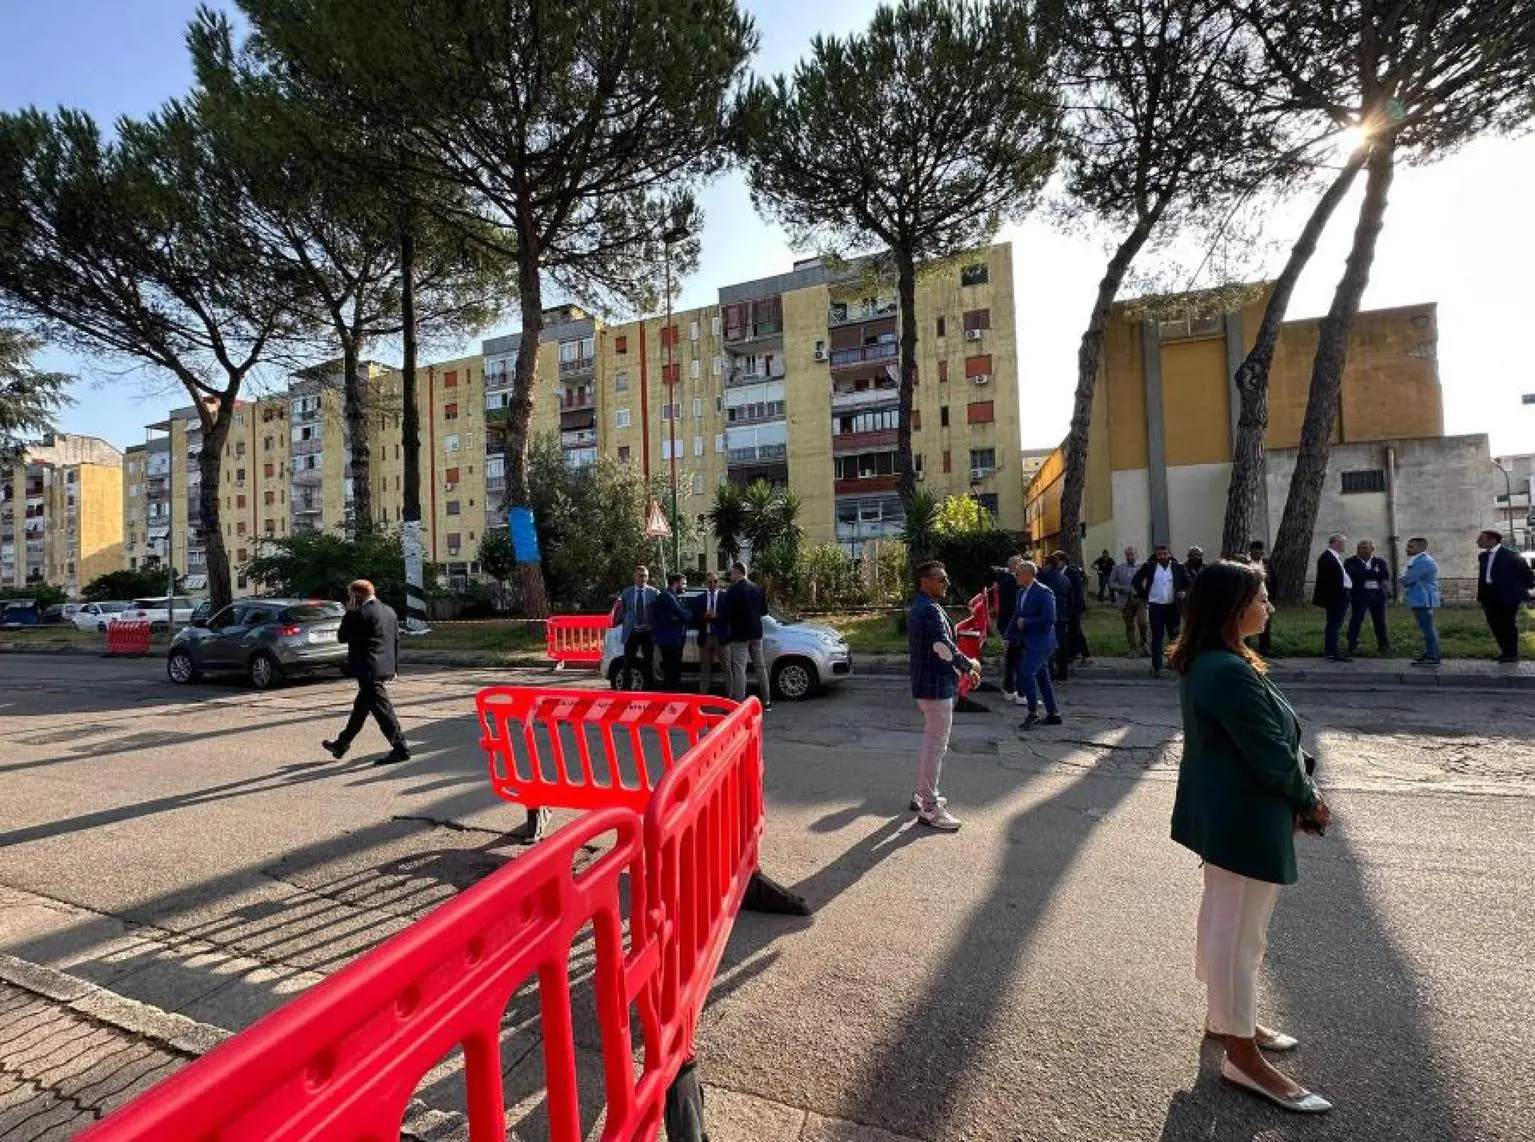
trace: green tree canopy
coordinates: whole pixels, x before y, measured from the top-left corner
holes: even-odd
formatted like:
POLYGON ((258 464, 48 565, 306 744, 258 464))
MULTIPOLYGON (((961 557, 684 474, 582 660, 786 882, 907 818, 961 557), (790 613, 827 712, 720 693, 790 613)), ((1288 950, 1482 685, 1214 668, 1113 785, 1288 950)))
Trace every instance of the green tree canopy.
POLYGON ((1053 168, 1056 101, 1047 73, 1049 42, 1033 4, 1017 0, 902 0, 894 6, 880 5, 863 35, 817 37, 792 74, 753 82, 737 105, 737 148, 746 163, 752 199, 758 209, 783 223, 796 245, 834 255, 875 248, 881 252, 876 268, 895 278, 901 315, 897 464, 902 492, 911 490, 915 479, 910 420, 916 373, 915 285, 921 266, 988 244, 1002 220, 1027 212, 1053 168))
POLYGON ((42 347, 42 341, 15 330, 0 328, 0 469, 18 463, 25 453, 28 442, 54 430, 54 416, 60 408, 72 402, 67 391, 73 378, 65 374, 38 370, 32 366, 31 359, 42 347))
MULTIPOLYGON (((148 568, 137 570, 123 569, 107 573, 90 581, 81 589, 81 598, 86 601, 106 601, 111 600, 130 601, 137 598, 162 596, 166 593, 167 577, 163 569, 148 568)), ((175 591, 181 591, 183 576, 177 575, 175 579, 175 591)))

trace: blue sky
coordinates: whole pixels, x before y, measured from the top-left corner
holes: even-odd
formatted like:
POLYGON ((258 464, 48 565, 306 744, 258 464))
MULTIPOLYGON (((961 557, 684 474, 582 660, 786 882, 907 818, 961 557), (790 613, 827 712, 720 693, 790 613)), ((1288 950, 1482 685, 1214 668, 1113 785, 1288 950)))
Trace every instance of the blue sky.
MULTIPOLYGON (((1440 321, 1439 355, 1449 433, 1489 432, 1495 455, 1535 450, 1535 406, 1520 406, 1520 394, 1535 391, 1535 356, 1521 339, 1531 322, 1526 271, 1535 261, 1535 227, 1529 226, 1528 199, 1535 182, 1535 136, 1516 141, 1484 140, 1432 168, 1399 171, 1365 303, 1372 307, 1438 301, 1440 321)), ((0 22, 0 107, 73 105, 103 119, 146 113, 189 86, 190 71, 181 35, 197 0, 60 0, 36 4, 11 1, 0 22)), ((1038 219, 1007 227, 1001 237, 1014 243, 1024 447, 1058 443, 1069 420, 1077 343, 1102 266, 1104 237, 1062 235, 1038 219)), ((732 174, 710 187, 702 198, 707 216, 701 268, 684 286, 682 306, 712 303, 719 285, 787 270, 794 255, 779 230, 754 215, 741 176, 732 174)), ((48 364, 80 373, 75 405, 61 419, 65 430, 100 435, 123 447, 142 439, 142 426, 181 400, 180 389, 139 373, 122 374, 107 362, 81 362, 50 352, 48 364)), ((765 73, 790 67, 816 32, 848 33, 864 25, 875 1, 744 0, 757 16, 763 42, 755 67, 765 73)), ((1351 237, 1354 202, 1343 207, 1298 288, 1290 316, 1325 313, 1351 237)), ((1296 202, 1275 212, 1274 232, 1288 242, 1309 204, 1296 202)), ((1270 273, 1283 254, 1270 257, 1270 273)))

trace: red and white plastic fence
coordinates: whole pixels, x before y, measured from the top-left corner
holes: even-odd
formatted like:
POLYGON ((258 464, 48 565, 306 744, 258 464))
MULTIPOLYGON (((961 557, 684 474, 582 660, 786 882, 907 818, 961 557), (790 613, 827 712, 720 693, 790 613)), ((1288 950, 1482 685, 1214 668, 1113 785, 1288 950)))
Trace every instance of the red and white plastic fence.
POLYGON ((567 615, 551 616, 546 622, 546 655, 556 663, 556 669, 562 669, 568 664, 596 666, 601 661, 605 636, 612 624, 610 615, 567 615))
POLYGON ((523 804, 591 808, 575 822, 265 1019, 141 1096, 79 1138, 95 1142, 380 1142, 398 1138, 409 1101, 424 1075, 458 1046, 464 1053, 470 1139, 479 1142, 506 1136, 500 1036, 503 1014, 515 993, 537 980, 551 1141, 579 1142, 593 1126, 581 1120, 571 1010, 570 954, 588 924, 595 938, 594 980, 606 1099, 603 1142, 651 1141, 661 1128, 667 1090, 692 1054, 694 1030, 758 856, 763 829, 761 708, 754 699, 735 707, 715 699, 639 694, 597 697, 556 690, 496 688, 479 695, 488 759, 497 791, 523 804), (602 766, 591 752, 544 753, 549 743, 594 734, 609 760, 602 766), (583 848, 609 834, 615 840, 593 863, 576 871, 583 848), (609 780, 626 749, 637 766, 634 783, 609 780), (520 787, 515 742, 542 776, 520 787), (638 1015, 643 1051, 636 1071, 630 1016, 638 1015), (689 748, 660 744, 679 734, 689 748))
POLYGON ((106 633, 106 655, 126 654, 147 655, 150 649, 151 637, 151 623, 147 620, 121 620, 107 624, 106 633))

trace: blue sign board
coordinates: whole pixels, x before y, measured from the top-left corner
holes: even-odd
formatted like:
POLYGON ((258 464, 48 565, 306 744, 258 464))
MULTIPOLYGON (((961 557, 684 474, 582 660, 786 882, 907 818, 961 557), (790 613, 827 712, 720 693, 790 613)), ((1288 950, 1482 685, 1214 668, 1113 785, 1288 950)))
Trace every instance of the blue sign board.
POLYGON ((508 511, 508 522, 510 535, 518 563, 537 563, 541 561, 538 539, 532 509, 524 507, 511 507, 508 511))

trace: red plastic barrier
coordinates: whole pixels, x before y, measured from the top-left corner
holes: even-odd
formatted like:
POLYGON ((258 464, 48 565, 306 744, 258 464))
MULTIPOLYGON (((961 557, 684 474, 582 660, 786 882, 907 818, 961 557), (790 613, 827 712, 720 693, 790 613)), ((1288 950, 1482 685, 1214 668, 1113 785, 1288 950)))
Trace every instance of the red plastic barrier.
POLYGON ((556 662, 556 669, 562 669, 569 663, 596 666, 601 662, 605 635, 612 624, 609 615, 563 615, 550 617, 546 622, 546 645, 548 658, 556 662))
POLYGON ((151 637, 151 623, 146 620, 124 620, 108 624, 106 632, 106 655, 130 654, 147 655, 150 649, 151 637))
MULTIPOLYGON (((961 653, 979 665, 981 661, 981 653, 990 629, 989 604, 989 591, 984 591, 969 599, 970 615, 955 626, 956 643, 961 653)), ((969 675, 963 675, 959 682, 959 696, 963 699, 973 688, 969 675)))
POLYGON ((652 983, 662 962, 652 925, 631 923, 631 950, 625 954, 621 879, 627 875, 631 900, 648 899, 641 822, 632 811, 615 809, 587 815, 278 1011, 147 1092, 79 1138, 97 1142, 379 1142, 398 1138, 408 1104, 422 1077, 457 1046, 463 1047, 470 1136, 477 1142, 506 1136, 500 1034, 503 1015, 514 993, 537 978, 551 1140, 578 1142, 593 1125, 580 1120, 570 998, 569 959, 574 941, 590 921, 595 934, 594 976, 606 1091, 605 1142, 653 1139, 659 1133, 666 1090, 685 1060, 662 1049, 652 983), (577 874, 571 871, 582 847, 610 831, 618 836, 613 848, 577 874), (643 1066, 636 1078, 630 1029, 630 1008, 638 1007, 644 1045, 643 1066))
POLYGON ((507 687, 484 688, 477 696, 477 709, 492 787, 499 797, 530 809, 559 808, 583 810, 622 805, 643 813, 653 789, 703 735, 726 719, 737 706, 724 698, 648 693, 507 687))

